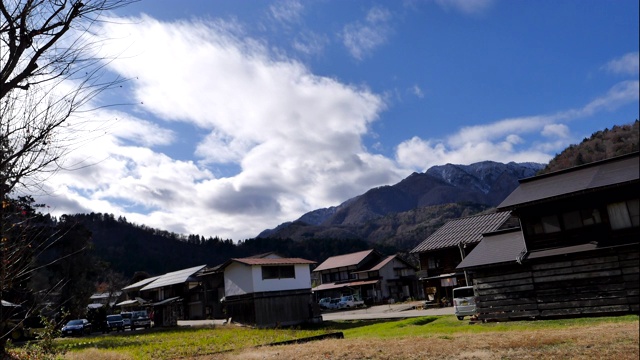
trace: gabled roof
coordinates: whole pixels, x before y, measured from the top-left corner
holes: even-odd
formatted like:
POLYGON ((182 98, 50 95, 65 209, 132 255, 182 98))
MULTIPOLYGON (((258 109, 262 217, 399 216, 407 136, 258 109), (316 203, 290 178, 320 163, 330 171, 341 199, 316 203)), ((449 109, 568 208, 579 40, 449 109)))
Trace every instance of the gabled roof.
POLYGON ((187 282, 194 274, 203 269, 207 265, 201 265, 194 267, 190 268, 176 271, 165 274, 159 277, 154 281, 143 287, 139 290, 148 290, 187 282))
POLYGON ((567 196, 578 193, 604 188, 634 181, 638 181, 640 172, 638 152, 631 154, 588 164, 581 166, 543 175, 520 180, 520 184, 497 208, 501 210, 510 210, 518 206, 539 202, 549 199, 567 196))
POLYGON ((364 270, 353 272, 356 273, 365 273, 369 271, 378 271, 381 269, 393 260, 396 259, 400 261, 406 265, 407 267, 412 268, 415 270, 414 266, 410 264, 401 257, 396 254, 397 255, 392 255, 388 256, 378 263, 369 269, 362 269, 364 270))
POLYGON ((230 260, 230 262, 234 262, 233 261, 248 265, 288 265, 311 264, 315 264, 316 262, 309 260, 298 258, 235 258, 230 260))
POLYGON ((313 272, 319 271, 337 268, 353 266, 357 266, 371 254, 376 250, 367 250, 363 251, 330 257, 320 264, 313 272))
POLYGON ((482 234, 495 231, 507 221, 511 215, 510 212, 496 212, 496 213, 467 217, 449 221, 412 250, 411 253, 418 253, 422 252, 455 247, 460 243, 478 243, 482 238, 482 234))
POLYGON ((525 245, 523 235, 519 228, 514 229, 510 229, 485 235, 482 240, 462 261, 457 267, 457 269, 467 268, 493 264, 506 263, 515 263, 518 258, 525 249, 525 245))
POLYGON ((398 256, 396 255, 390 255, 392 256, 388 256, 379 263, 367 271, 374 271, 379 270, 381 269, 395 258, 398 256))

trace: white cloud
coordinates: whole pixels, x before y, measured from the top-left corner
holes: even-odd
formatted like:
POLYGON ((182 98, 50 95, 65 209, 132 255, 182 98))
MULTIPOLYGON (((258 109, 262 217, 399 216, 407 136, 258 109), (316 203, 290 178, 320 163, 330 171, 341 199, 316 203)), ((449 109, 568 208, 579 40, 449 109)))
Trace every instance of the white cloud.
POLYGON ((548 124, 543 127, 541 134, 546 137, 568 138, 570 133, 570 130, 568 126, 564 124, 548 124))
POLYGON ((314 55, 321 54, 329 42, 329 40, 326 36, 306 30, 300 32, 295 38, 292 45, 294 49, 306 55, 314 55))
POLYGON ((633 53, 628 53, 621 57, 610 61, 603 67, 606 70, 613 73, 627 75, 636 75, 639 73, 640 63, 640 52, 631 52, 633 53))
POLYGON ((104 22, 104 29, 111 39, 121 39, 104 45, 104 51, 123 54, 110 64, 110 69, 123 76, 138 78, 131 84, 139 118, 104 112, 104 117, 121 119, 88 150, 83 149, 74 155, 95 165, 76 171, 60 173, 50 185, 54 197, 47 199, 59 213, 84 211, 107 212, 150 226, 182 233, 194 233, 238 239, 253 237, 266 228, 297 217, 310 210, 337 204, 370 188, 400 180, 406 173, 387 158, 366 152, 361 139, 386 105, 381 97, 364 88, 341 83, 334 79, 315 76, 302 64, 270 54, 264 45, 211 23, 163 23, 147 17, 120 21, 116 27, 104 22), (208 168, 233 163, 239 168, 237 175, 217 179, 208 168), (186 127, 198 133, 196 137, 182 130, 186 127), (181 155, 173 156, 176 147, 181 155), (187 126, 173 126, 180 122, 187 126))
POLYGON ((379 7, 373 7, 367 14, 365 22, 357 22, 346 25, 343 29, 341 36, 344 44, 351 56, 360 61, 380 46, 386 43, 392 31, 389 25, 391 18, 391 13, 386 9, 379 7))
POLYGON ((487 10, 493 3, 493 0, 434 0, 437 4, 446 10, 453 9, 468 15, 480 14, 487 10))
POLYGON ((418 85, 414 85, 414 86, 410 88, 411 93, 413 93, 416 97, 420 98, 424 98, 424 94, 422 90, 418 85))
POLYGON ((562 123, 593 115, 599 112, 612 110, 623 105, 638 101, 638 81, 626 81, 614 85, 606 94, 591 101, 581 108, 558 112, 554 114, 505 119, 487 124, 463 127, 457 132, 442 140, 413 138, 398 145, 396 149, 396 161, 402 166, 424 171, 432 166, 447 163, 466 164, 486 160, 492 160, 500 162, 521 161, 546 162, 550 160, 550 155, 563 149, 573 140, 569 125, 562 123), (547 140, 533 140, 540 134, 547 140))
MULTIPOLYGON (((363 136, 371 136, 370 128, 387 106, 386 98, 367 89, 315 75, 302 63, 271 54, 269 45, 243 35, 238 25, 215 22, 185 22, 163 23, 147 17, 102 23, 106 34, 115 41, 104 44, 103 51, 121 56, 107 66, 115 73, 138 80, 131 82, 131 102, 138 104, 128 114, 102 110, 91 116, 111 124, 108 130, 72 154, 68 161, 77 171, 62 171, 47 184, 49 197, 43 200, 58 213, 103 212, 125 217, 130 221, 180 233, 194 233, 238 240, 255 236, 262 230, 296 218, 308 211, 337 204, 372 187, 396 182, 414 171, 445 163, 470 163, 483 160, 508 161, 547 161, 571 136, 567 122, 638 100, 638 81, 622 82, 581 108, 545 115, 506 119, 483 125, 468 126, 443 139, 424 139, 414 137, 398 145, 395 160, 368 152, 362 142, 363 136), (235 166, 237 173, 216 178, 212 172, 218 166, 235 166), (530 140, 539 133, 548 136, 542 142, 530 140)), ((363 26, 378 36, 378 42, 357 41, 354 52, 363 57, 387 40, 388 32, 374 33, 380 29, 389 30, 387 23, 391 15, 379 7, 369 12, 363 26)), ((417 85, 412 90, 417 97, 423 92, 417 85)))
POLYGON ((300 21, 301 17, 304 7, 300 1, 294 0, 286 0, 282 1, 279 1, 269 6, 270 15, 276 20, 285 23, 294 23, 300 21))

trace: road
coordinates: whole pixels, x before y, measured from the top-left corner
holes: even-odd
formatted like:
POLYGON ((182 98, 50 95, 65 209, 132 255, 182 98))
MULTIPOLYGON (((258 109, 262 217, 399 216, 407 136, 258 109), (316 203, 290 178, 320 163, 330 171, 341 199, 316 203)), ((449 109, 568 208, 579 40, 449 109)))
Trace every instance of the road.
MULTIPOLYGON (((423 303, 419 301, 415 302, 410 302, 394 304, 380 305, 357 309, 349 310, 342 310, 323 312, 322 317, 324 321, 347 320, 393 319, 434 315, 454 315, 454 307, 437 308, 423 309, 415 310, 423 303)), ((178 320, 178 326, 196 326, 221 325, 226 322, 223 320, 178 320)))
POLYGON ((372 306, 367 308, 348 310, 342 310, 327 312, 323 312, 322 316, 324 321, 339 320, 352 320, 375 319, 385 319, 402 318, 435 315, 454 315, 454 307, 422 309, 418 309, 423 302, 408 302, 406 303, 392 304, 372 306))

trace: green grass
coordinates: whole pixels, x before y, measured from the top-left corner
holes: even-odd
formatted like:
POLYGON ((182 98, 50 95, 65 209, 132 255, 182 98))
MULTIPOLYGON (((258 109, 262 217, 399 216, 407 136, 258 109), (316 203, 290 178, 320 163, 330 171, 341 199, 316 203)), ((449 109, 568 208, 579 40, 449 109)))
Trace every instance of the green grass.
POLYGON ((455 316, 432 316, 413 318, 395 321, 337 321, 326 325, 335 330, 344 332, 345 337, 354 338, 391 338, 413 336, 421 336, 426 337, 434 335, 443 336, 464 333, 477 333, 534 330, 539 329, 557 329, 571 327, 588 326, 594 324, 606 322, 613 323, 638 321, 638 315, 626 315, 628 316, 554 320, 536 321, 525 321, 476 324, 470 325, 468 321, 459 321, 455 316))
POLYGON ((638 322, 638 315, 629 316, 537 321, 527 321, 477 324, 471 325, 466 321, 459 321, 453 316, 430 316, 398 320, 354 321, 339 321, 325 322, 322 326, 316 325, 306 329, 256 329, 233 326, 220 326, 205 328, 180 328, 152 330, 148 332, 139 332, 113 333, 107 336, 97 336, 59 339, 55 343, 59 350, 72 353, 90 349, 96 349, 123 354, 136 359, 170 359, 209 355, 221 352, 238 350, 261 345, 319 335, 342 330, 346 339, 367 338, 389 339, 407 337, 436 337, 448 340, 457 334, 517 331, 527 331, 539 329, 565 329, 569 327, 586 327, 603 323, 621 323, 638 322))
POLYGON ((148 333, 138 333, 112 334, 108 336, 99 336, 63 339, 57 342, 58 349, 68 352, 80 351, 91 348, 125 353, 137 359, 172 359, 183 357, 213 354, 220 352, 237 350, 244 348, 324 334, 327 330, 273 329, 255 329, 231 326, 220 326, 209 328, 186 328, 152 331, 148 333))

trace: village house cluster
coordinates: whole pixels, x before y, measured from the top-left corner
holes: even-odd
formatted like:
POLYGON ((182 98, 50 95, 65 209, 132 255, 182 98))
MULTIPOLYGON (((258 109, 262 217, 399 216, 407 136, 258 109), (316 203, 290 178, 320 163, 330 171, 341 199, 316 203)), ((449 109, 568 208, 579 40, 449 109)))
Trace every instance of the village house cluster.
MULTIPOLYGON (((356 295, 368 305, 423 298, 428 306, 450 306, 453 288, 473 285, 478 318, 485 320, 507 320, 632 313, 639 312, 640 222, 638 189, 639 175, 638 152, 631 154, 531 178, 521 180, 519 186, 493 212, 454 220, 445 224, 411 251, 419 260, 419 269, 397 255, 386 255, 370 250, 330 257, 312 269, 316 262, 298 258, 285 258, 273 253, 231 260, 214 267, 202 265, 146 279, 123 288, 112 305, 124 309, 145 308, 152 309, 156 326, 175 325, 178 319, 220 318, 261 327, 292 325, 322 320, 317 303, 321 298, 336 298, 346 294, 356 295)), ((95 300, 104 299, 97 294, 95 300)))

